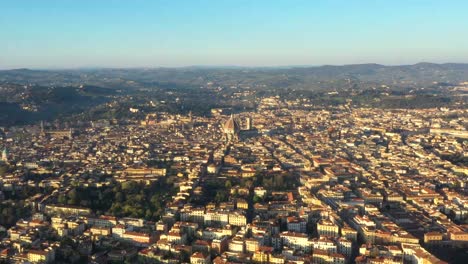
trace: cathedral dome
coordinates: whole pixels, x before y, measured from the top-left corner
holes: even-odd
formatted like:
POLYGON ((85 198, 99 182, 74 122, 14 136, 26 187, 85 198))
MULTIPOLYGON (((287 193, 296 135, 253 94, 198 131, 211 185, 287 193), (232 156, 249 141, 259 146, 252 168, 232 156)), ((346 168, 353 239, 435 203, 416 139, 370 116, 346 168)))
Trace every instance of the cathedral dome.
POLYGON ((233 115, 231 115, 231 116, 224 124, 223 128, 225 133, 233 134, 237 134, 240 130, 240 126, 237 120, 234 119, 233 115))
POLYGON ((223 124, 223 128, 224 138, 227 142, 235 142, 239 140, 240 126, 240 125, 236 119, 235 119, 232 114, 231 117, 223 124))

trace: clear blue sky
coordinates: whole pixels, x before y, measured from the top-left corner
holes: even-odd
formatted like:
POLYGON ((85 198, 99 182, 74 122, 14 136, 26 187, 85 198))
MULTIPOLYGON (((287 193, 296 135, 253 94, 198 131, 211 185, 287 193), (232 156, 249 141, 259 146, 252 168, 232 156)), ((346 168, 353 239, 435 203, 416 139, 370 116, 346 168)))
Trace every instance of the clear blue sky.
POLYGON ((463 0, 229 0, 56 0, 0 0, 0 68, 16 68, 20 67, 39 68, 110 67, 141 67, 203 65, 235 65, 258 66, 344 64, 373 62, 384 64, 408 64, 422 61, 437 62, 468 62, 468 1, 463 0))

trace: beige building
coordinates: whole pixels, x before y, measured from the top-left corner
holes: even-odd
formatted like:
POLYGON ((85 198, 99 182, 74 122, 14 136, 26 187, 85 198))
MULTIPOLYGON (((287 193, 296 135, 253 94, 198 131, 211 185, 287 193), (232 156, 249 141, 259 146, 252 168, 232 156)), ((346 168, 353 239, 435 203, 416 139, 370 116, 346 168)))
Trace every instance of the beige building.
POLYGON ((46 248, 48 249, 40 250, 34 250, 32 249, 28 251, 27 256, 29 261, 35 263, 53 263, 55 260, 55 250, 51 248, 46 248))
POLYGON ((320 236, 337 237, 339 237, 340 232, 339 231, 339 226, 335 224, 331 221, 322 219, 317 224, 317 231, 320 236))

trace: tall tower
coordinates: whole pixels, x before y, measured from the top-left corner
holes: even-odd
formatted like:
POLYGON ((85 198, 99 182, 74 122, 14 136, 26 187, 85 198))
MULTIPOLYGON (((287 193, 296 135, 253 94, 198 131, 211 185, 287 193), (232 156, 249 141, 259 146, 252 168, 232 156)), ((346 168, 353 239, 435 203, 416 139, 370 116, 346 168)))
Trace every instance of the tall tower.
POLYGON ((40 136, 43 137, 45 136, 44 123, 45 122, 41 121, 40 126, 41 130, 40 131, 40 136))
POLYGON ((231 113, 231 117, 224 123, 223 130, 224 136, 227 142, 234 142, 239 140, 240 125, 239 124, 232 114, 231 113))
POLYGON ((6 163, 8 163, 8 152, 6 148, 4 148, 4 150, 2 152, 1 160, 6 163))
POLYGON ((251 117, 247 117, 246 120, 246 130, 251 130, 252 128, 252 119, 251 117))

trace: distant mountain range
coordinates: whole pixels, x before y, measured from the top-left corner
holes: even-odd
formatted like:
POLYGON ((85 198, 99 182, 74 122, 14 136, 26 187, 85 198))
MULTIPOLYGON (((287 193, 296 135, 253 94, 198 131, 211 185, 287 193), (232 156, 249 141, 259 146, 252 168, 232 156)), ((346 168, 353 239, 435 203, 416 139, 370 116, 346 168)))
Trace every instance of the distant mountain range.
POLYGON ((156 85, 196 86, 205 85, 209 82, 222 86, 266 86, 274 88, 322 89, 333 88, 341 80, 368 83, 386 84, 396 86, 414 86, 429 85, 434 82, 445 83, 457 83, 463 81, 468 81, 468 64, 446 63, 447 64, 420 63, 412 65, 388 66, 377 64, 361 64, 337 66, 328 65, 313 67, 210 67, 196 66, 176 68, 142 68, 114 69, 110 68, 96 69, 56 70, 41 70, 19 69, 0 71, 0 83, 8 82, 21 84, 58 85, 64 86, 86 84, 116 88, 133 88, 150 87, 156 85))
POLYGON ((46 70, 17 69, 0 71, 0 125, 25 124, 58 118, 67 119, 72 115, 83 114, 86 119, 125 117, 130 106, 146 107, 149 101, 164 102, 149 110, 173 111, 194 111, 194 113, 209 113, 210 108, 229 106, 239 109, 254 108, 257 97, 279 95, 284 98, 295 99, 298 95, 314 99, 314 104, 333 105, 340 104, 351 98, 356 104, 374 107, 398 108, 455 106, 460 107, 466 105, 466 92, 453 89, 454 85, 468 80, 468 64, 445 64, 419 63, 414 65, 390 66, 375 64, 367 64, 336 66, 327 65, 316 67, 207 67, 157 68, 46 70), (248 94, 241 99, 238 94, 248 94), (107 106, 112 101, 113 109, 107 106), (253 92, 244 93, 245 89, 253 92))

